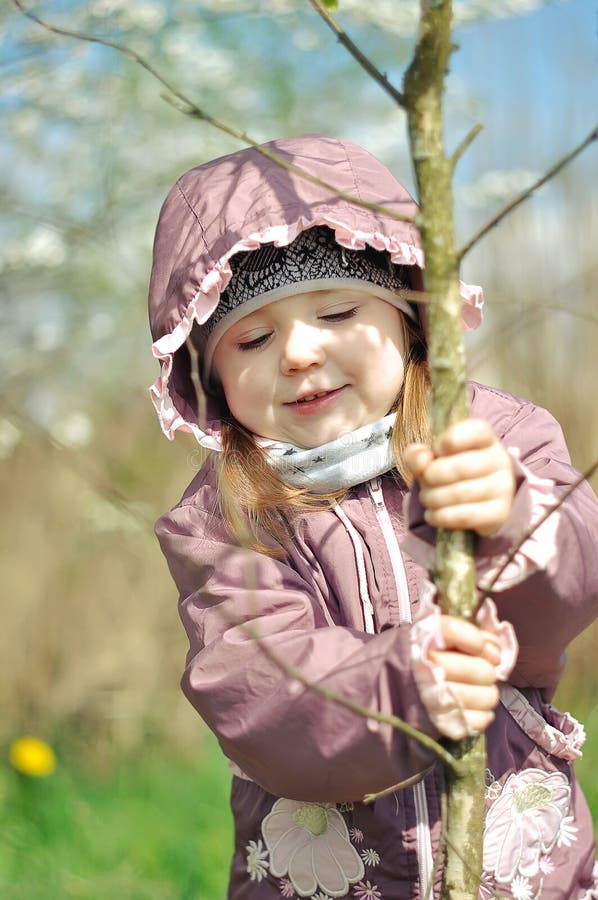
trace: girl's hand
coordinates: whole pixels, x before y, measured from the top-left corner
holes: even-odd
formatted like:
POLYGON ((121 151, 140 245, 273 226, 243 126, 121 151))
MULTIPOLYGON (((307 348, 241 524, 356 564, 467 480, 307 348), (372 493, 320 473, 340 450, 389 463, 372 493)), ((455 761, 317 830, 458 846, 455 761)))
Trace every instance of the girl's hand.
POLYGON ((426 511, 425 520, 436 528, 472 530, 483 536, 493 535, 502 527, 510 514, 515 492, 515 480, 511 459, 489 424, 480 419, 466 419, 450 427, 438 440, 435 449, 423 444, 411 444, 406 448, 404 456, 405 462, 420 486, 420 499, 426 511))
MULTIPOLYGON (((484 732, 494 719, 494 711, 499 701, 499 692, 497 687, 496 666, 500 661, 500 651, 496 637, 465 620, 443 614, 440 619, 440 630, 447 649, 443 650, 429 650, 430 662, 443 669, 447 688, 461 711, 468 734, 484 732)), ((434 708, 428 708, 428 713, 434 722, 438 710, 434 708)), ((424 704, 428 707, 432 702, 431 697, 427 703, 424 695, 424 704)))

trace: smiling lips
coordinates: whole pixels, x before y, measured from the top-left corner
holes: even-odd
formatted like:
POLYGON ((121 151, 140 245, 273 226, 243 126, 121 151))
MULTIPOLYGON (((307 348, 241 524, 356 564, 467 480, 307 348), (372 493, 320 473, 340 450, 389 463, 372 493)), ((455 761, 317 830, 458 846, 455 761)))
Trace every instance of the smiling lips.
POLYGON ((328 391, 324 390, 305 395, 285 405, 301 415, 317 413, 326 409, 330 406, 344 389, 346 385, 339 388, 328 391))
POLYGON ((319 399, 331 392, 324 390, 313 394, 307 395, 298 399, 296 402, 301 403, 309 402, 315 399, 319 399))

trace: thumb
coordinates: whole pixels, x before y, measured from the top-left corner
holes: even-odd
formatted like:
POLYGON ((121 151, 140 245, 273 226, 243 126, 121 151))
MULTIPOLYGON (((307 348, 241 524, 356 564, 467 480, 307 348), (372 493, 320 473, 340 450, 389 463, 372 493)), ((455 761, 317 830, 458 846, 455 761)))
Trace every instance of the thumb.
POLYGON ((434 458, 433 452, 428 445, 416 443, 411 443, 405 449, 403 455, 404 462, 415 478, 419 480, 422 476, 426 468, 434 458))

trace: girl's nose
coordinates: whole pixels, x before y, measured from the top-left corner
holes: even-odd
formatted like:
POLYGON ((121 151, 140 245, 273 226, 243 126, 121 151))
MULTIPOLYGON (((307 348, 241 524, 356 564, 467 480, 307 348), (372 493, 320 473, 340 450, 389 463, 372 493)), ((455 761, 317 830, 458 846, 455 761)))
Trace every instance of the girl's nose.
POLYGON ((314 366, 321 366, 325 360, 325 353, 322 335, 320 329, 303 322, 294 322, 287 335, 284 343, 281 358, 281 371, 285 374, 291 374, 296 371, 301 371, 314 366))

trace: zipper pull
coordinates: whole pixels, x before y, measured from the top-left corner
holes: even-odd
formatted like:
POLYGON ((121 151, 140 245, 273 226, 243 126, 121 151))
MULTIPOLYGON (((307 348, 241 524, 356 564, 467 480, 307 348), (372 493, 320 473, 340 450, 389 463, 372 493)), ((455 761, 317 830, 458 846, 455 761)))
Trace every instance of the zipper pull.
POLYGON ((375 505, 378 509, 382 509, 384 506, 384 502, 380 479, 378 476, 368 481, 368 489, 371 497, 375 505))

